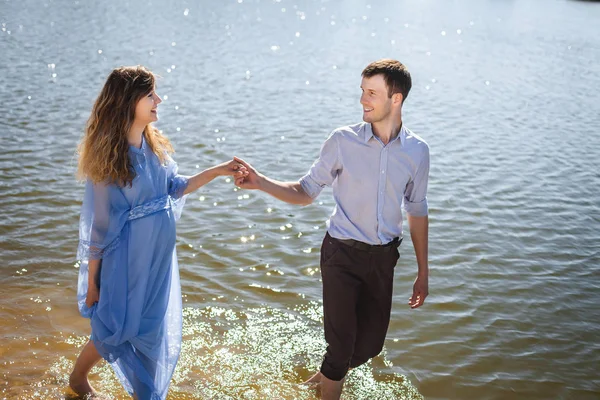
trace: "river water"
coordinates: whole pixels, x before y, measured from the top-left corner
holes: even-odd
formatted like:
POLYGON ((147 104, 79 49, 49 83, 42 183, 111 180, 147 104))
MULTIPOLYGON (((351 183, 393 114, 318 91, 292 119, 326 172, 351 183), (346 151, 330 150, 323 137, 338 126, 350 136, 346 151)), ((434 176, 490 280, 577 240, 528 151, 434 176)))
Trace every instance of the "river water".
MULTIPOLYGON (((429 143, 431 149, 430 204, 430 296, 424 307, 411 311, 406 304, 417 269, 410 239, 406 234, 396 272, 394 307, 384 353, 349 375, 344 396, 352 399, 600 399, 600 132, 600 3, 563 0, 367 1, 268 1, 264 0, 188 1, 131 1, 0 0, 0 211, 0 397, 7 399, 64 399, 70 369, 89 332, 89 323, 76 312, 78 216, 84 187, 75 178, 75 149, 94 100, 112 67, 142 63, 161 76, 156 90, 163 98, 158 126, 173 141, 181 173, 192 174, 238 154, 264 173, 279 180, 296 180, 308 170, 330 130, 360 121, 360 72, 371 61, 385 57, 400 59, 413 74, 413 88, 404 106, 404 123, 429 143)), ((185 309, 183 352, 168 399, 315 399, 315 393, 295 386, 319 366, 323 350, 319 245, 334 202, 328 189, 308 208, 283 204, 262 193, 238 190, 222 177, 190 196, 178 227, 178 249, 185 309)), ((126 398, 110 369, 104 362, 90 376, 95 387, 113 398, 126 398)))

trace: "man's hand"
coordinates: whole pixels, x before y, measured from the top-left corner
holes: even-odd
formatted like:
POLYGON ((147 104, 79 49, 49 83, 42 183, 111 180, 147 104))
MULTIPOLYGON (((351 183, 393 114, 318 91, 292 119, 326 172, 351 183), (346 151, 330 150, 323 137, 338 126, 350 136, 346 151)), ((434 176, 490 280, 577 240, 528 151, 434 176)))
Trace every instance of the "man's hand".
POLYGON ((425 299, 428 295, 428 276, 417 276, 413 286, 413 293, 410 298, 408 303, 412 309, 417 308, 424 304, 425 299))
POLYGON ((260 189, 260 181, 262 177, 252 166, 243 160, 237 157, 234 157, 233 162, 240 164, 244 170, 245 174, 242 176, 235 176, 235 185, 241 188, 246 189, 260 189))
POLYGON ((99 290, 97 286, 95 285, 89 285, 85 302, 87 307, 90 308, 96 303, 99 301, 99 290))

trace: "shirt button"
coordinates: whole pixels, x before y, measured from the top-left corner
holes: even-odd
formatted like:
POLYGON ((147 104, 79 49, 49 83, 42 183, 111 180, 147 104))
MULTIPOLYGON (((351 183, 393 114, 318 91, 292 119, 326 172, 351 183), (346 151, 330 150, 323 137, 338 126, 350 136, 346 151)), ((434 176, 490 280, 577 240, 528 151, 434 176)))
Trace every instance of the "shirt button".
POLYGON ((385 171, 383 170, 381 172, 383 175, 385 171))

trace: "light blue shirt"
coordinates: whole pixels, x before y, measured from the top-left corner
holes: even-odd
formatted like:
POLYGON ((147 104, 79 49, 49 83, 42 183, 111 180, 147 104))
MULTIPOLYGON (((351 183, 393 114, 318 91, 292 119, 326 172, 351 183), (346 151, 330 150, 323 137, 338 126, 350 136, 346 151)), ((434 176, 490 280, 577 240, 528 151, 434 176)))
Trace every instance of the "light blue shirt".
POLYGON ((300 183, 305 192, 314 200, 325 186, 332 186, 334 199, 336 204, 327 224, 328 232, 332 237, 340 239, 352 239, 371 244, 385 244, 397 237, 402 237, 402 205, 407 213, 413 216, 424 216, 428 214, 428 208, 426 195, 429 171, 429 148, 426 142, 403 126, 397 137, 386 145, 373 134, 371 124, 363 123, 339 128, 333 131, 323 145, 319 156, 305 176, 300 179, 300 183))

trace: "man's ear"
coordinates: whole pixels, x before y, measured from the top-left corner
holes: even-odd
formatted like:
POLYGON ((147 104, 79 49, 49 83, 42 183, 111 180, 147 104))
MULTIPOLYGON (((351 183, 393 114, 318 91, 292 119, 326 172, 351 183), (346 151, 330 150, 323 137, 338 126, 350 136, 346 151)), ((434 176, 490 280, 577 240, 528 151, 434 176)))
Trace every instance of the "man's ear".
POLYGON ((400 93, 395 93, 394 95, 393 93, 392 100, 394 105, 402 105, 403 99, 403 95, 400 93))

